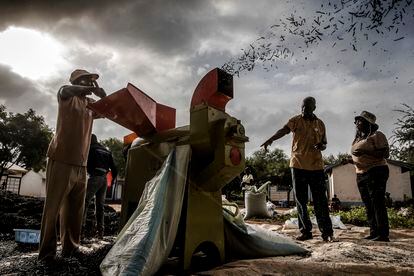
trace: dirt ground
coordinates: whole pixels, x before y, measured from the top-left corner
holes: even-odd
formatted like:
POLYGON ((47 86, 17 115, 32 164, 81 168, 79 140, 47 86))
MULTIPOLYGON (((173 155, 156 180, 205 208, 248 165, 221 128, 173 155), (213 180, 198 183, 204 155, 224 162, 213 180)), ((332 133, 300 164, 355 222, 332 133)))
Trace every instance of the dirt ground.
MULTIPOLYGON (((37 245, 23 244, 16 243, 14 239, 14 229, 40 229, 41 218, 44 200, 37 198, 22 196, 9 192, 0 191, 0 275, 101 275, 99 269, 99 265, 111 247, 115 240, 115 236, 118 230, 119 222, 119 213, 113 208, 109 206, 105 206, 105 236, 103 240, 98 240, 92 237, 93 225, 88 216, 85 232, 86 236, 82 248, 85 253, 84 258, 78 260, 74 258, 66 259, 61 259, 55 266, 45 266, 37 261, 37 245)), ((58 243, 58 257, 62 247, 58 243)))
MULTIPOLYGON (((324 243, 321 238, 319 230, 313 230, 314 239, 298 243, 303 246, 311 252, 308 256, 297 256, 277 257, 249 260, 243 260, 235 261, 209 271, 200 273, 202 275, 312 275, 316 274, 329 275, 345 275, 354 274, 377 275, 391 275, 395 274, 404 275, 414 275, 414 229, 392 229, 390 235, 391 242, 375 242, 361 239, 368 235, 369 229, 366 227, 359 227, 351 225, 346 225, 348 229, 344 230, 335 229, 335 235, 338 239, 338 242, 330 243, 324 243)), ((282 225, 264 223, 256 220, 247 222, 263 225, 263 227, 277 231, 293 238, 299 234, 298 230, 292 229, 283 230, 282 225)))
MULTIPOLYGON (((231 262, 207 271, 193 273, 200 275, 344 275, 354 274, 375 275, 414 275, 414 229, 391 229, 390 243, 368 241, 361 238, 368 234, 368 228, 346 225, 348 229, 344 230, 335 229, 335 235, 339 241, 332 243, 323 243, 318 230, 314 228, 314 239, 299 243, 311 252, 306 256, 298 256, 276 257, 247 260, 239 260, 231 262)), ((85 256, 80 259, 63 259, 55 266, 45 266, 37 262, 37 251, 36 247, 18 244, 14 241, 10 229, 21 227, 25 223, 29 223, 34 227, 39 226, 39 217, 37 213, 42 204, 35 200, 28 198, 17 198, 10 195, 0 197, 1 208, 0 213, 0 275, 101 275, 99 271, 99 265, 115 241, 117 217, 114 213, 115 206, 107 207, 105 219, 109 222, 110 227, 103 240, 92 238, 85 240, 82 246, 85 256), (19 224, 16 227, 12 223, 19 224)), ((281 223, 272 223, 267 220, 256 220, 247 221, 284 234, 293 237, 299 234, 297 229, 283 229, 281 223)), ((171 275, 175 273, 165 266, 158 274, 163 275, 171 275)))
MULTIPOLYGON (((414 229, 405 229, 391 230, 390 243, 368 241, 360 239, 368 233, 368 228, 348 225, 349 230, 335 230, 335 235, 340 241, 333 243, 324 243, 319 236, 312 240, 299 243, 312 252, 307 256, 274 257, 259 259, 234 261, 208 271, 194 273, 201 275, 310 275, 314 274, 331 275, 361 274, 370 275, 414 275, 414 229)), ((94 239, 90 240, 88 244, 82 244, 88 251, 84 259, 65 259, 57 267, 46 267, 41 265, 36 261, 37 255, 35 248, 21 247, 13 241, 2 241, 0 247, 0 275, 100 275, 98 266, 114 242, 114 236, 107 236, 101 241, 94 239)), ((273 229, 292 237, 298 234, 297 230, 283 230, 281 225, 262 223, 258 220, 249 222, 260 224, 264 227, 273 229)), ((172 273, 164 270, 160 275, 167 275, 172 273)), ((318 230, 313 232, 318 236, 318 230)))

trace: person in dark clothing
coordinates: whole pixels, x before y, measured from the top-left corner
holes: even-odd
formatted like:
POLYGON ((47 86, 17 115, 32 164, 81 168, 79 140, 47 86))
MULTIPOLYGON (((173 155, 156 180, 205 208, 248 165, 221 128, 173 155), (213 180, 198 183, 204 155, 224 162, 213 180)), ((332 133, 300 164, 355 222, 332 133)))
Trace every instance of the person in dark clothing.
POLYGON ((370 112, 362 111, 361 115, 355 117, 356 135, 351 148, 352 159, 347 160, 355 165, 357 177, 357 183, 361 198, 366 208, 367 217, 370 225, 370 234, 365 239, 376 241, 389 242, 389 224, 385 201, 386 183, 389 176, 389 169, 385 159, 389 157, 389 146, 386 138, 384 134, 378 130, 378 126, 375 122, 377 117, 370 112))
POLYGON ((111 152, 105 148, 105 147, 98 143, 96 135, 92 134, 87 166, 87 171, 89 176, 85 201, 85 207, 83 223, 85 228, 88 207, 93 197, 95 196, 96 208, 96 226, 98 238, 102 238, 104 231, 104 206, 107 188, 107 173, 111 170, 113 183, 117 176, 117 170, 115 166, 111 152))
POLYGON ((335 193, 334 196, 331 200, 330 210, 333 212, 336 212, 340 210, 341 208, 341 202, 335 193))
POLYGON ((386 207, 391 208, 393 204, 393 201, 391 197, 390 198, 390 193, 388 192, 386 192, 385 195, 386 196, 385 201, 386 207))

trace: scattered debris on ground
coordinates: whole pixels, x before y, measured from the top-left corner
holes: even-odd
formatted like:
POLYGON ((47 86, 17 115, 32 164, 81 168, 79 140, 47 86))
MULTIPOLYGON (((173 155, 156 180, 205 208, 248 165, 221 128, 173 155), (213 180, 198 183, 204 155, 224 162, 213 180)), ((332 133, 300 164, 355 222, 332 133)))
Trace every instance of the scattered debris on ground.
POLYGON ((14 239, 14 229, 40 229, 44 200, 37 198, 26 196, 20 196, 14 193, 6 191, 1 191, 0 194, 0 267, 0 275, 9 274, 16 275, 101 275, 99 265, 115 241, 115 237, 119 229, 119 214, 111 206, 105 206, 105 230, 104 237, 101 241, 93 237, 93 226, 88 215, 88 219, 85 232, 87 237, 83 239, 82 244, 84 255, 81 259, 71 258, 63 259, 59 257, 61 250, 60 244, 58 244, 58 260, 55 265, 46 266, 37 261, 38 250, 38 245, 16 243, 14 239))
MULTIPOLYGON (((37 261, 37 247, 16 244, 13 240, 2 241, 0 247, 0 275, 52 275, 101 275, 99 269, 99 265, 113 244, 115 239, 114 237, 104 237, 104 240, 90 239, 88 244, 82 244, 85 252, 84 257, 80 259, 72 258, 59 258, 55 264, 51 265, 45 265, 37 261)), ((58 252, 61 252, 61 247, 58 245, 58 252)))
MULTIPOLYGON (((335 229, 335 235, 340 241, 332 243, 325 243, 321 240, 319 230, 313 229, 314 239, 299 243, 312 253, 305 256, 274 257, 248 260, 240 260, 228 263, 209 271, 196 273, 203 275, 243 275, 284 274, 294 275, 313 274, 331 275, 336 274, 361 274, 389 275, 393 274, 414 275, 414 229, 390 229, 390 243, 364 240, 363 237, 368 235, 368 228, 346 224, 347 230, 335 229)), ((43 203, 40 199, 19 196, 8 192, 0 192, 0 203, 2 207, 0 211, 0 275, 100 275, 99 265, 115 241, 115 236, 118 230, 119 213, 109 206, 105 207, 105 222, 107 226, 104 238, 100 240, 93 238, 83 240, 82 249, 84 256, 79 259, 74 258, 60 259, 54 266, 45 266, 37 261, 37 246, 19 244, 14 241, 13 228, 28 228, 39 229, 43 203)), ((293 238, 300 233, 295 229, 283 229, 283 221, 264 219, 253 219, 246 222, 258 224, 268 229, 282 233, 293 238)), ((175 273, 178 260, 172 260, 173 265, 165 264, 158 274, 163 275, 170 275, 175 273)), ((58 252, 62 251, 59 244, 58 252)))

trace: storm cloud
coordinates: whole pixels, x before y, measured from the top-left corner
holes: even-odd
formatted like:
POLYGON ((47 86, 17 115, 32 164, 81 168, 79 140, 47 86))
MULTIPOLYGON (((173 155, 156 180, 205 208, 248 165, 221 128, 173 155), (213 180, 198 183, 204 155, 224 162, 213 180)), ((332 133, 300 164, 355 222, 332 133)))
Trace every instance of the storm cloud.
POLYGON ((33 85, 31 81, 20 76, 12 72, 10 67, 6 66, 0 64, 0 89, 1 93, 0 95, 0 99, 13 98, 17 98, 30 91, 33 85))
MULTIPOLYGON (((177 126, 188 124, 190 100, 195 87, 204 74, 215 67, 219 67, 231 60, 236 60, 249 48, 264 42, 259 38, 263 37, 274 45, 283 45, 292 50, 293 54, 284 59, 273 60, 271 68, 265 69, 257 61, 254 70, 242 72, 239 77, 234 77, 235 97, 227 106, 228 113, 242 120, 251 141, 246 145, 248 155, 253 152, 292 116, 300 112, 300 101, 307 96, 314 96, 317 100, 316 114, 326 123, 328 136, 327 154, 347 151, 354 135, 353 117, 365 109, 377 114, 379 126, 390 137, 399 113, 392 112, 403 103, 414 104, 414 70, 414 20, 412 8, 408 11, 407 23, 391 34, 369 33, 369 40, 362 34, 353 50, 351 36, 340 41, 335 37, 324 36, 318 43, 306 46, 297 36, 285 35, 285 30, 270 27, 292 16, 310 18, 328 1, 317 0, 297 2, 251 1, 229 1, 225 0, 205 1, 134 1, 130 0, 110 1, 28 1, 6 1, 0 10, 0 34, 11 27, 32 29, 51 36, 65 48, 62 57, 66 62, 47 77, 36 79, 21 76, 13 67, 0 59, 0 103, 5 104, 10 111, 23 112, 32 107, 45 118, 50 126, 54 128, 56 113, 56 94, 60 86, 67 83, 72 69, 83 68, 100 74, 99 83, 109 93, 119 90, 131 82, 159 102, 177 108, 177 126)), ((105 119, 94 123, 94 132, 102 139, 110 137, 120 138, 131 132, 105 119)), ((290 139, 287 137, 272 144, 290 153, 290 139)))

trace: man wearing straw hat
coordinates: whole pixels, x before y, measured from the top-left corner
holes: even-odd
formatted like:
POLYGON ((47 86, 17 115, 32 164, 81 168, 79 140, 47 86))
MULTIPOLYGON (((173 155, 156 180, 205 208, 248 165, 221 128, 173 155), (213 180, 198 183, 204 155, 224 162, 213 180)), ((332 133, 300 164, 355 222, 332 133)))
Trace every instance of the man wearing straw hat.
POLYGON ((46 263, 54 262, 56 258, 57 235, 56 230, 57 220, 60 215, 60 239, 62 246, 62 257, 78 256, 79 252, 79 246, 86 187, 86 170, 93 120, 98 117, 86 106, 95 100, 86 96, 93 94, 101 98, 106 96, 104 89, 100 88, 97 83, 98 75, 82 69, 78 69, 72 72, 69 80, 71 85, 63 85, 57 93, 58 107, 58 114, 55 134, 50 143, 47 154, 48 160, 46 175, 46 197, 42 216, 41 231, 38 259, 46 263))

